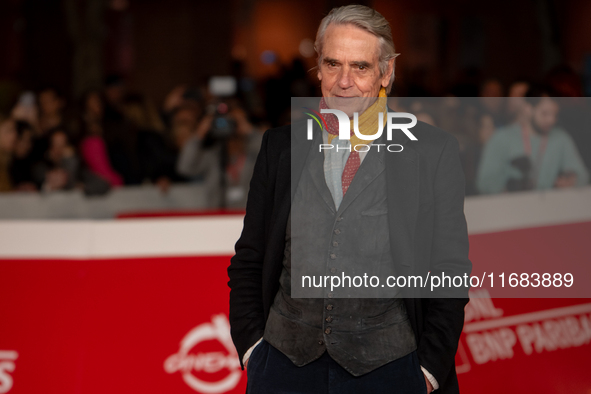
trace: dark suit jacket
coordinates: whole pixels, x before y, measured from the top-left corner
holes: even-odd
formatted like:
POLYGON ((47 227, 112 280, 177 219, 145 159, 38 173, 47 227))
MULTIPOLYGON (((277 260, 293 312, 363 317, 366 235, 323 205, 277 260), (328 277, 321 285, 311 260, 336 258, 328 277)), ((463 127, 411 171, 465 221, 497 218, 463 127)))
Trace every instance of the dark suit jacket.
MULTIPOLYGON (((398 153, 387 153, 386 166, 388 215, 392 258, 400 275, 419 275, 458 272, 470 273, 471 264, 468 258, 468 243, 467 228, 463 211, 464 195, 464 177, 460 162, 458 144, 454 136, 420 121, 412 130, 418 141, 411 141, 399 130, 395 130, 391 143, 403 144, 404 150, 398 153)), ((235 246, 236 253, 228 269, 230 291, 230 320, 232 337, 242 363, 243 354, 263 335, 270 307, 278 290, 285 243, 285 230, 292 200, 291 179, 298 180, 303 169, 301 165, 292 165, 291 155, 307 155, 312 141, 308 141, 302 124, 278 128, 269 130, 265 133, 251 182, 242 234, 235 246)), ((420 363, 437 379, 442 393, 459 392, 454 360, 464 320, 464 306, 468 301, 466 289, 461 298, 410 298, 417 293, 407 293, 404 299, 411 324, 416 336, 420 363)))

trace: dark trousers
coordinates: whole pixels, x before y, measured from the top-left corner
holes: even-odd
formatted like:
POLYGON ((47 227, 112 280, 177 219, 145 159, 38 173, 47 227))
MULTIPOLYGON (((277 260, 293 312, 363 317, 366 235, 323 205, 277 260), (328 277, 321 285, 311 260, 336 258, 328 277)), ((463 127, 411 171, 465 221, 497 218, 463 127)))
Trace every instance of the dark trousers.
POLYGON ((247 371, 247 394, 305 394, 309 393, 328 394, 359 394, 370 393, 375 394, 386 393, 423 394, 427 392, 424 376, 420 367, 416 351, 389 363, 373 371, 358 377, 352 375, 333 360, 326 351, 319 359, 301 367, 295 366, 290 359, 267 342, 263 340, 253 351, 248 362, 247 371))

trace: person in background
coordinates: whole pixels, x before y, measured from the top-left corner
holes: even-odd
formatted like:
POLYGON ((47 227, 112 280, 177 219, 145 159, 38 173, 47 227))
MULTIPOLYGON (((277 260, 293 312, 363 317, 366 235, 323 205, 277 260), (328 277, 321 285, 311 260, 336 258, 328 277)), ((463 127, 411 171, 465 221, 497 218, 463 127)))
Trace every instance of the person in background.
POLYGON ((17 139, 17 134, 15 121, 10 118, 5 120, 0 120, 0 192, 7 192, 12 190, 13 186, 10 175, 10 167, 14 152, 15 146, 17 139))
POLYGON ((140 165, 137 152, 137 135, 136 130, 126 116, 125 105, 126 97, 128 96, 126 84, 123 78, 117 75, 113 75, 106 78, 103 94, 104 100, 103 104, 104 106, 103 110, 104 114, 102 136, 105 142, 110 162, 114 170, 122 176, 125 185, 135 185, 139 184, 143 181, 140 170, 140 165))
POLYGON ((183 84, 175 87, 167 94, 163 102, 160 112, 160 116, 168 128, 171 128, 174 116, 180 108, 194 107, 197 113, 201 113, 201 106, 206 95, 204 87, 189 87, 183 84))
POLYGON ((110 75, 105 80, 105 85, 103 93, 105 98, 104 113, 105 120, 109 122, 124 122, 123 105, 124 99, 126 95, 126 87, 124 79, 117 75, 110 75))
POLYGON ((38 95, 39 115, 39 126, 41 134, 44 135, 53 129, 65 126, 64 116, 64 112, 66 104, 66 100, 57 88, 48 87, 39 91, 38 95))
POLYGON ((482 194, 490 194, 508 191, 542 190, 587 185, 589 176, 571 136, 564 130, 555 126, 560 107, 557 101, 551 97, 550 91, 543 87, 532 87, 528 92, 520 117, 521 121, 497 130, 485 146, 479 166, 477 180, 477 187, 482 194))
POLYGON ((11 112, 11 118, 16 121, 23 121, 29 123, 33 129, 36 138, 41 136, 39 124, 39 111, 35 94, 30 91, 24 91, 19 97, 11 112))
POLYGON ((162 119, 155 106, 144 96, 137 94, 130 95, 125 98, 123 105, 123 112, 133 132, 137 137, 136 142, 136 153, 139 164, 140 176, 143 182, 149 181, 155 184, 165 193, 169 188, 171 181, 175 179, 174 172, 174 167, 175 157, 165 140, 165 126, 162 119))
POLYGON ((123 179, 121 175, 115 171, 112 167, 103 135, 103 122, 104 106, 100 94, 96 91, 90 91, 85 96, 83 103, 83 109, 82 123, 84 130, 84 136, 80 144, 80 154, 84 163, 91 173, 99 177, 105 181, 111 186, 119 186, 123 185, 123 179))
POLYGON ((16 121, 17 138, 14 150, 13 158, 10 169, 11 180, 15 190, 20 191, 37 191, 38 189, 34 182, 33 169, 35 162, 33 155, 33 136, 34 132, 32 127, 29 123, 22 121, 16 121))
POLYGON ((191 138, 199 123, 199 118, 201 115, 201 111, 199 107, 192 104, 187 103, 175 109, 171 116, 170 125, 170 133, 173 144, 180 152, 186 144, 191 138))
POLYGON ((102 124, 104 117, 104 104, 102 99, 101 94, 98 90, 89 90, 84 96, 82 100, 81 111, 82 122, 86 124, 95 123, 102 124))
POLYGON ((248 184, 252 175, 262 136, 261 132, 250 122, 244 109, 236 102, 232 101, 229 106, 224 103, 219 104, 215 109, 206 114, 182 145, 177 162, 177 173, 203 183, 206 188, 208 203, 211 207, 218 207, 245 208, 248 191, 248 184), (227 124, 230 135, 220 138, 216 136, 216 131, 220 130, 220 124, 227 124), (221 171, 223 165, 226 171, 221 171))
POLYGON ((527 112, 522 110, 523 106, 526 104, 525 97, 527 93, 530 88, 530 83, 524 80, 519 79, 513 82, 510 86, 508 90, 508 96, 506 106, 506 108, 508 119, 511 123, 516 122, 523 122, 523 120, 518 117, 522 115, 527 112))
POLYGON ((481 86, 479 93, 479 98, 480 110, 482 114, 481 122, 481 126, 479 130, 480 138, 485 143, 492 135, 495 129, 505 125, 507 122, 505 111, 503 88, 502 84, 496 79, 487 79, 481 86))
POLYGON ((231 207, 242 208, 246 207, 247 198, 249 187, 249 183, 252 177, 257 156, 261 145, 263 132, 262 129, 254 125, 250 122, 246 113, 242 108, 237 107, 230 113, 236 122, 236 131, 229 140, 227 145, 226 182, 227 189, 226 198, 226 204, 231 207))
POLYGON ((41 191, 46 191, 71 190, 76 186, 79 161, 75 153, 74 148, 70 142, 68 135, 63 128, 58 127, 48 132, 48 148, 42 161, 36 164, 33 171, 34 177, 41 191))

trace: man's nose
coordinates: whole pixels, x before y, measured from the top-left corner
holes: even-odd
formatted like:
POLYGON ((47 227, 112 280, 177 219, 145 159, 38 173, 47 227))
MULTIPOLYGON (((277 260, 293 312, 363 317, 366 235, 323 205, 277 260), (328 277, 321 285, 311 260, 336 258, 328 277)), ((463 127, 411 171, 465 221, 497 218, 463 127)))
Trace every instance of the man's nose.
POLYGON ((351 87, 352 83, 352 77, 351 72, 349 67, 343 67, 339 76, 338 83, 339 87, 343 89, 345 89, 351 87))

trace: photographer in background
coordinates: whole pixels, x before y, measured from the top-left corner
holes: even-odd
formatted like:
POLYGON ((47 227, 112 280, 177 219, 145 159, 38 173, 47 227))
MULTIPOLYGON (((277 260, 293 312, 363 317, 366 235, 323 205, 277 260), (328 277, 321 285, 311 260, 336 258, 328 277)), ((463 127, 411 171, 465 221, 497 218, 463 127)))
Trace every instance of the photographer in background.
POLYGON ((518 121, 496 131, 485 146, 478 170, 477 186, 481 194, 490 194, 511 191, 542 190, 587 185, 589 176, 577 149, 571 137, 565 130, 555 125, 559 111, 559 104, 551 95, 548 89, 541 87, 531 87, 528 92, 518 121))
POLYGON ((212 207, 233 208, 245 208, 248 191, 248 185, 251 178, 262 137, 261 131, 249 121, 246 113, 236 100, 230 100, 210 104, 192 134, 181 148, 177 163, 177 172, 197 182, 202 182, 206 189, 208 205, 212 207))

